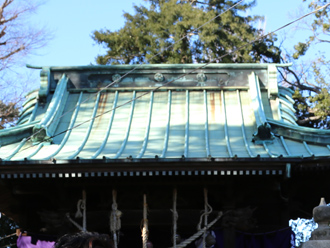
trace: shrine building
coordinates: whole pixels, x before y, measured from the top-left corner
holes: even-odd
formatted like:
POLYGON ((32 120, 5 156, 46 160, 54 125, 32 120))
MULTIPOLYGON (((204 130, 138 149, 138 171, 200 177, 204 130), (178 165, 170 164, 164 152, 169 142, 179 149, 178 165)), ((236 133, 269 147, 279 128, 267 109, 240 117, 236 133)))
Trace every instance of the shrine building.
POLYGON ((196 241, 207 231, 214 231, 225 247, 233 247, 239 235, 277 232, 288 229, 289 219, 311 218, 311 211, 322 196, 330 200, 330 130, 315 129, 297 126, 292 89, 278 85, 277 68, 289 66, 284 64, 152 64, 147 65, 78 66, 74 67, 29 67, 40 70, 40 89, 30 92, 26 98, 16 126, 0 131, 0 212, 13 219, 23 232, 58 236, 68 233, 83 231, 107 233, 114 238, 118 247, 139 247, 148 240, 152 241, 155 247, 183 247, 179 244, 199 231, 199 237, 192 241, 189 247, 197 246, 196 241))

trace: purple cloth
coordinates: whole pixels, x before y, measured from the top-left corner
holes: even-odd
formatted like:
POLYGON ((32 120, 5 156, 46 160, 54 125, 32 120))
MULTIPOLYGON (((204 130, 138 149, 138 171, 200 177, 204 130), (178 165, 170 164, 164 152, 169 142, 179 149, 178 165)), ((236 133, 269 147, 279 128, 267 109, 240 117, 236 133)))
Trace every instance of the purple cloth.
POLYGON ((17 247, 20 248, 53 248, 55 243, 54 241, 49 241, 37 240, 36 244, 33 244, 32 241, 32 237, 30 236, 24 236, 20 235, 17 240, 17 247))

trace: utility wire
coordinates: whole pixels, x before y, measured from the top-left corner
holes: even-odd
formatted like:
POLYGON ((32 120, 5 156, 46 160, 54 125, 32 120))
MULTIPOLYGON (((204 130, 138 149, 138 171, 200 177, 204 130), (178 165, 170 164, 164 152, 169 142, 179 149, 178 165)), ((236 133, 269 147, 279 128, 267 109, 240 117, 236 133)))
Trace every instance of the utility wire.
MULTIPOLYGON (((113 108, 85 121, 78 124, 71 128, 56 134, 48 138, 51 139, 64 133, 68 131, 78 127, 90 121, 114 110, 118 108, 126 105, 146 95, 156 91, 161 88, 170 84, 175 81, 184 77, 192 73, 205 67, 210 64, 217 59, 218 60, 220 60, 225 57, 233 53, 266 37, 277 32, 282 29, 286 28, 288 26, 305 18, 310 15, 314 14, 320 10, 330 6, 330 3, 328 3, 323 6, 300 17, 290 22, 289 22, 282 26, 247 43, 237 48, 236 48, 229 52, 215 59, 213 59, 206 63, 188 72, 183 74, 172 80, 166 83, 140 95, 124 103, 113 108)), ((115 81, 99 91, 100 92, 105 89, 117 82, 115 81)), ((133 71, 138 68, 134 68, 134 69, 125 74, 123 77, 127 75, 133 71)), ((30 148, 31 146, 20 150, 20 152, 30 148)), ((32 135, 27 139, 29 139, 34 135, 32 135)), ((60 119, 63 115, 59 117, 60 119)), ((237 5, 232 5, 235 6, 237 5)))

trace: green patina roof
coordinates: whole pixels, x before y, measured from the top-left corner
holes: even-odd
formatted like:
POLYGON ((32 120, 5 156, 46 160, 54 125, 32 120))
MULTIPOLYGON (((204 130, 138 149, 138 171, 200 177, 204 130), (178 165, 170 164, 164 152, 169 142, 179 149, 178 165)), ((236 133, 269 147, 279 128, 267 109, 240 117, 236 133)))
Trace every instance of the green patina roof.
POLYGON ((200 68, 201 64, 187 64, 185 65, 150 65, 130 66, 126 65, 106 66, 54 67, 43 67, 41 73, 41 89, 28 94, 17 126, 0 131, 0 157, 2 162, 30 160, 39 162, 55 158, 58 162, 74 159, 125 159, 129 158, 148 159, 198 158, 238 158, 317 157, 330 156, 330 131, 307 128, 296 126, 293 106, 292 91, 283 87, 278 87, 276 64, 210 64, 200 68))

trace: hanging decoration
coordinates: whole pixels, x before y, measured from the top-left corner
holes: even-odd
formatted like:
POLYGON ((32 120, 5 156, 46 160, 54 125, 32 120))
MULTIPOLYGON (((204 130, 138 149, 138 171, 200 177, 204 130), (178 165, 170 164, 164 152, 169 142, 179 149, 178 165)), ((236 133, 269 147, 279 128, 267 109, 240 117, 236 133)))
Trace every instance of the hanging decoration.
POLYGON ((146 194, 144 194, 143 197, 143 221, 142 234, 142 247, 144 248, 148 248, 148 238, 149 232, 148 227, 147 210, 147 203, 146 194))
POLYGON ((173 243, 173 247, 176 248, 178 235, 177 234, 177 226, 178 214, 176 206, 177 202, 177 190, 176 187, 173 191, 173 210, 172 208, 173 216, 173 239, 172 237, 173 243))
POLYGON ((82 222, 82 226, 80 225, 75 221, 71 218, 69 213, 66 214, 67 219, 81 231, 86 232, 87 232, 87 228, 86 213, 86 192, 84 189, 82 192, 82 199, 78 200, 77 205, 77 211, 75 215, 75 218, 83 218, 82 222))
POLYGON ((117 209, 118 208, 117 201, 117 192, 118 191, 114 190, 112 192, 113 199, 112 210, 110 216, 110 230, 113 236, 114 248, 117 248, 119 243, 119 232, 121 228, 121 220, 122 212, 117 209))
MULTIPOLYGON (((197 226, 197 232, 190 237, 179 244, 176 244, 174 240, 173 243, 173 247, 170 248, 183 248, 199 238, 202 234, 203 236, 201 242, 202 242, 202 246, 201 247, 205 248, 210 247, 215 244, 215 240, 212 234, 209 230, 222 216, 222 212, 219 212, 217 217, 211 222, 208 225, 208 217, 212 212, 213 210, 211 206, 209 205, 208 200, 208 191, 205 187, 204 190, 204 209, 203 213, 200 218, 200 220, 197 226), (204 224, 202 228, 202 223, 204 224)), ((175 222, 173 216, 173 226, 175 222)))

